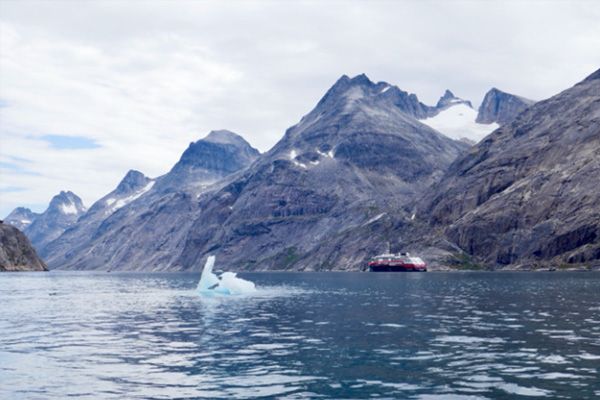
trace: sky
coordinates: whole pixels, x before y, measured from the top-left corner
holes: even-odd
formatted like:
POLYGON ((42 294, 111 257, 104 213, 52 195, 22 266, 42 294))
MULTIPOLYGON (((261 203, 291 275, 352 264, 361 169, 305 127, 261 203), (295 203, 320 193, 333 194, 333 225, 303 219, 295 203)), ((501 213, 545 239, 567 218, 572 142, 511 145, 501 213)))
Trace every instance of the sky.
POLYGON ((52 196, 63 190, 73 190, 88 206, 114 188, 129 169, 136 169, 153 178, 168 172, 189 143, 205 136, 213 129, 228 129, 238 133, 261 151, 266 151, 280 139, 287 128, 298 122, 341 75, 367 74, 373 81, 385 81, 418 95, 426 104, 434 104, 447 88, 478 106, 487 90, 493 87, 539 101, 575 84, 600 67, 600 1, 325 1, 321 2, 213 1, 22 1, 0 0, 0 218, 18 206, 27 206, 38 212, 45 210, 52 196))

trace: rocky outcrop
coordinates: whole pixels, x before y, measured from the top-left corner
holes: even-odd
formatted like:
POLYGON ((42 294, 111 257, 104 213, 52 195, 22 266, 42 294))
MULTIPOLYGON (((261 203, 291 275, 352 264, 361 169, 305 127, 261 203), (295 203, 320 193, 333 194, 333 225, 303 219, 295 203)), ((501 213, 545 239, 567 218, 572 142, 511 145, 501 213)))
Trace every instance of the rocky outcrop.
POLYGON ((530 106, 535 103, 535 101, 504 92, 495 88, 491 88, 486 94, 479 108, 476 123, 487 124, 497 122, 500 126, 512 122, 515 117, 530 106))
POLYGON ((16 227, 0 222, 0 272, 5 271, 43 271, 47 270, 45 263, 38 257, 27 237, 20 231, 16 227))
POLYGON ((27 228, 30 224, 34 222, 40 214, 32 212, 29 208, 19 207, 15 209, 4 219, 4 223, 14 226, 22 231, 27 228))
POLYGON ((191 144, 170 172, 156 179, 149 179, 139 172, 130 171, 115 190, 96 202, 84 216, 58 238, 46 246, 43 252, 51 268, 82 269, 117 269, 161 270, 169 268, 180 253, 183 239, 198 210, 198 196, 226 177, 249 166, 259 156, 259 152, 238 135, 228 131, 213 131, 205 138, 191 144))
POLYGON ((521 113, 513 122, 498 129, 453 164, 444 178, 426 197, 432 199, 424 211, 434 229, 442 229, 449 240, 459 246, 465 253, 484 264, 497 267, 519 267, 585 263, 600 264, 600 192, 595 184, 600 178, 600 70, 580 83, 549 99, 538 102, 521 113))
POLYGON ((24 231, 27 236, 36 250, 41 251, 48 243, 61 235, 67 228, 71 226, 85 213, 86 209, 81 200, 77 195, 70 191, 61 191, 58 195, 54 196, 50 202, 49 207, 32 222, 24 231))

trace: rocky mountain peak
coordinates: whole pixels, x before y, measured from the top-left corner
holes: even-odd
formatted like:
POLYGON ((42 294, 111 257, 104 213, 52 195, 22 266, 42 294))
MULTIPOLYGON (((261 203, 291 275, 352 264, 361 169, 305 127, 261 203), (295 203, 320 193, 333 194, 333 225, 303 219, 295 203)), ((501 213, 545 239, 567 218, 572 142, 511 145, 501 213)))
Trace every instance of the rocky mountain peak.
POLYGON ((115 190, 115 194, 124 194, 134 192, 146 186, 151 180, 142 173, 136 170, 129 170, 125 176, 121 181, 115 190))
POLYGON ((16 227, 22 231, 34 221, 40 214, 32 212, 29 208, 21 207, 16 207, 4 220, 4 222, 11 225, 16 227))
POLYGON ((261 153, 251 146, 243 137, 227 130, 216 130, 211 132, 204 138, 190 144, 170 172, 157 180, 156 189, 165 190, 182 189, 188 187, 203 187, 246 167, 256 160, 261 153))
POLYGON ((480 105, 476 122, 484 124, 496 123, 503 125, 511 122, 519 114, 535 102, 531 100, 505 92, 493 87, 486 94, 481 105, 480 105))
POLYGON ((222 129, 220 130, 213 130, 202 140, 213 143, 228 144, 234 145, 240 147, 252 147, 241 136, 235 133, 228 130, 222 129))
POLYGON ((441 110, 445 109, 451 106, 459 104, 464 104, 472 108, 472 104, 469 100, 465 100, 455 96, 451 91, 447 89, 443 95, 441 96, 436 105, 436 109, 441 110))
POLYGON ((42 248, 49 242, 61 235, 65 230, 76 222, 82 215, 86 213, 86 208, 83 204, 82 200, 74 193, 70 191, 62 191, 53 197, 47 209, 41 214, 26 228, 24 232, 31 241, 34 247, 38 250, 42 248))
POLYGON ((53 197, 51 201, 48 210, 45 212, 57 212, 62 214, 77 215, 83 214, 86 210, 81 199, 74 193, 70 191, 62 191, 53 197))

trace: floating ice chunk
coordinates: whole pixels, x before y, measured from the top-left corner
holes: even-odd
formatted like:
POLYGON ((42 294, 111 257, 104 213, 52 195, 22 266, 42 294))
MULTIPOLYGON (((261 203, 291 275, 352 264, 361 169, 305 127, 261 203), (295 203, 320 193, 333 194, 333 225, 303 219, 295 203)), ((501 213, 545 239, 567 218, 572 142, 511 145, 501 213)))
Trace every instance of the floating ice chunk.
POLYGON ((215 256, 209 256, 202 272, 200 280, 197 287, 197 291, 202 295, 207 296, 221 296, 246 294, 256 292, 256 288, 253 282, 238 278, 234 272, 225 272, 219 276, 212 272, 215 261, 215 256))

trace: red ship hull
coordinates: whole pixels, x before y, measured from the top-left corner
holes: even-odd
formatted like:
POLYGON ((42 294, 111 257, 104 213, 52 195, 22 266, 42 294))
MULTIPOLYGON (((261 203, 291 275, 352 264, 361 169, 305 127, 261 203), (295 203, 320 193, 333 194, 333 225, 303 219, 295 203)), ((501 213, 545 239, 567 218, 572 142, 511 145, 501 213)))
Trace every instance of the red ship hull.
POLYGON ((402 264, 396 264, 398 265, 390 264, 381 264, 369 263, 369 268, 371 272, 426 272, 427 270, 426 266, 422 265, 402 264))

